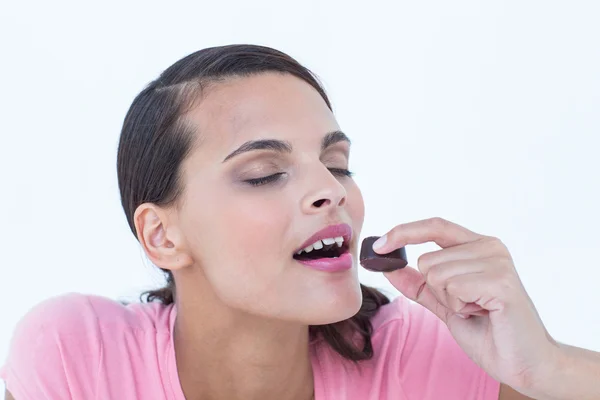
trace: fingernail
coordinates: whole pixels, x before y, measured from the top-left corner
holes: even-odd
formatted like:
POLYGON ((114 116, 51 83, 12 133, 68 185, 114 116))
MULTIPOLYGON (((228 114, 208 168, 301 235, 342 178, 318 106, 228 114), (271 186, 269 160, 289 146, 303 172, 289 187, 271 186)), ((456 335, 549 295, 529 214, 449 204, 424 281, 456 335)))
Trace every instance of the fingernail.
POLYGON ((387 240, 387 235, 381 236, 378 240, 373 243, 373 249, 376 250, 377 250, 383 247, 385 244, 387 240))

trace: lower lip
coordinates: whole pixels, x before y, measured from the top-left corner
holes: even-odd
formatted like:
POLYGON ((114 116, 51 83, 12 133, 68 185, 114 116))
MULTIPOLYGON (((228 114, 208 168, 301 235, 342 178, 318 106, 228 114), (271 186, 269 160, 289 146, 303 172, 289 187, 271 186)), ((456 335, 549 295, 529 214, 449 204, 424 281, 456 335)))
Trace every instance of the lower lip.
POLYGON ((312 260, 295 260, 300 263, 310 268, 322 271, 329 272, 336 272, 348 270, 352 268, 353 264, 353 258, 351 253, 348 252, 343 254, 337 258, 324 258, 312 260))

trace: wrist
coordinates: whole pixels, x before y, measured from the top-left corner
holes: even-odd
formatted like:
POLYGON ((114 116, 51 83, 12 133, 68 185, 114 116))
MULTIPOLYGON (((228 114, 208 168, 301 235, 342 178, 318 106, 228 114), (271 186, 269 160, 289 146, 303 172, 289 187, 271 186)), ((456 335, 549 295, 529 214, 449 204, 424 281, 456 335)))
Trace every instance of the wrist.
POLYGON ((532 381, 531 392, 536 399, 555 400, 570 399, 570 397, 562 397, 560 390, 561 381, 560 376, 568 367, 571 362, 569 352, 559 343, 552 339, 551 345, 547 351, 548 356, 541 366, 538 372, 532 381))
POLYGON ((600 354, 587 350, 554 342, 552 347, 549 351, 548 358, 533 381, 528 395, 541 400, 571 400, 575 398, 583 400, 600 399, 600 387, 599 383, 600 369, 600 354))

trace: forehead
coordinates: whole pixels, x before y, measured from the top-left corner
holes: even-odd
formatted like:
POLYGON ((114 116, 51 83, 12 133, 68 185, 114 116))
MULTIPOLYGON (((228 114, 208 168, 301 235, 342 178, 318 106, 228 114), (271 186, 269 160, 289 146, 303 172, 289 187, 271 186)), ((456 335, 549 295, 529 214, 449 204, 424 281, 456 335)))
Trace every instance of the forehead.
POLYGON ((339 129, 337 122, 321 96, 311 85, 297 77, 288 74, 266 73, 250 77, 235 78, 223 83, 219 83, 209 89, 197 108, 188 113, 188 119, 192 120, 198 128, 201 137, 202 147, 209 147, 216 151, 221 150, 225 152, 249 140, 262 138, 286 140, 293 142, 320 143, 320 139, 329 131, 339 129))

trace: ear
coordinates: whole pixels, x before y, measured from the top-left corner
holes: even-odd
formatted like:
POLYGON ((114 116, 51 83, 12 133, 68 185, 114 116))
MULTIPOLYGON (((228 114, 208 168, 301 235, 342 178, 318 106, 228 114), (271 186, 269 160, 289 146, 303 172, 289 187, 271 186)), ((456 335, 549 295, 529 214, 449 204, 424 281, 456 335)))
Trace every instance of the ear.
POLYGON ((151 203, 144 203, 137 208, 134 214, 134 223, 136 228, 138 239, 148 257, 149 257, 153 264, 160 268, 173 271, 187 267, 193 263, 193 258, 187 248, 184 236, 177 225, 175 221, 169 221, 170 214, 166 210, 151 203))

